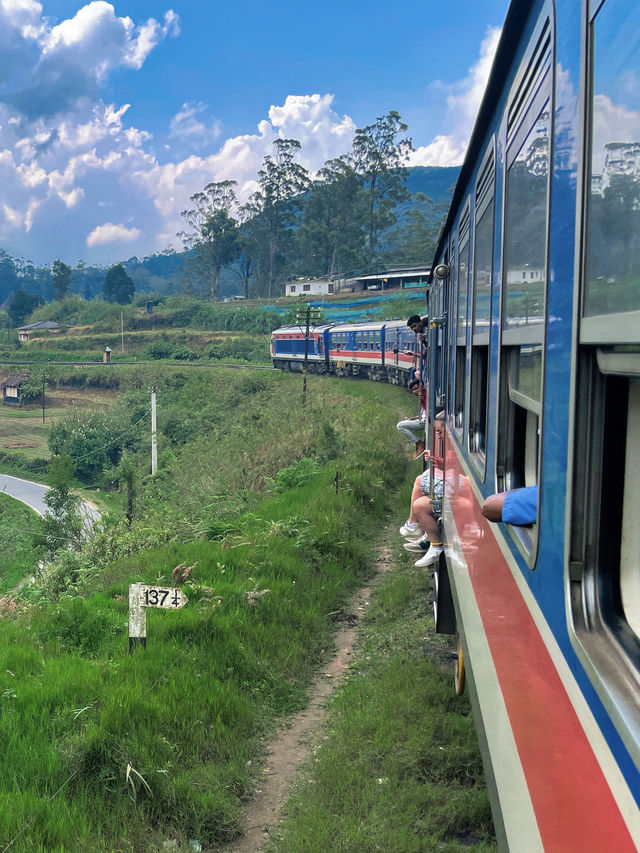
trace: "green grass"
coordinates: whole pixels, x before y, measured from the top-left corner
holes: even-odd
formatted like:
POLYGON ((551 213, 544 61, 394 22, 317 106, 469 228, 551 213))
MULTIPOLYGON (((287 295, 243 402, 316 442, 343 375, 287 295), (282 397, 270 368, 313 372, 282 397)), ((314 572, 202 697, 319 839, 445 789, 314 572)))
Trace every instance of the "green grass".
MULTIPOLYGON (((153 549, 117 547, 106 531, 101 562, 92 562, 86 550, 81 585, 76 562, 65 556, 56 569, 57 595, 46 577, 35 586, 37 604, 14 621, 0 621, 0 742, 8 759, 0 764, 0 844, 17 851, 155 850, 168 838, 198 838, 205 847, 218 845, 237 835, 243 804, 255 786, 263 740, 281 717, 305 706, 305 688, 325 658, 332 627, 331 615, 371 572, 371 546, 391 492, 404 476, 407 461, 393 426, 405 397, 397 388, 375 389, 371 398, 356 383, 310 385, 308 411, 298 415, 299 377, 257 377, 245 405, 249 379, 231 386, 237 406, 230 406, 218 440, 207 443, 202 435, 180 458, 186 478, 198 477, 202 529, 217 537, 217 503, 203 491, 208 468, 223 467, 223 482, 239 489, 272 475, 274 492, 244 498, 251 510, 224 516, 234 529, 223 539, 176 539, 153 549), (191 602, 180 612, 149 612, 147 618, 148 648, 128 656, 128 582, 172 584, 171 571, 180 562, 197 563, 186 591, 191 602), (343 404, 333 415, 332 430, 324 429, 321 386, 343 404), (317 461, 278 478, 277 471, 293 464, 304 454, 317 461), (247 592, 270 590, 252 607, 247 592), (250 455, 243 461, 237 452, 248 442, 250 455), (333 477, 338 466, 341 487, 336 495, 333 477), (254 421, 249 414, 259 400, 260 417, 254 421), (107 553, 122 554, 114 563, 104 559, 107 553), (287 436, 299 437, 293 447, 287 436)), ((160 525, 172 526, 163 510, 160 525)), ((167 481, 175 495, 176 481, 167 481)), ((34 601, 31 587, 24 595, 34 601)))
POLYGON ((264 853, 303 853, 391 851, 395 853, 422 853, 426 851, 495 851, 492 823, 480 757, 467 699, 455 696, 451 665, 443 670, 449 648, 445 639, 435 636, 428 600, 428 581, 424 571, 416 570, 403 550, 396 555, 402 566, 386 576, 372 596, 362 632, 362 640, 348 678, 333 700, 325 732, 288 805, 286 819, 278 825, 264 853))
MULTIPOLYGON (((394 425, 409 403, 406 392, 386 385, 310 377, 306 408, 301 407, 301 378, 285 374, 158 371, 164 386, 159 401, 160 468, 156 477, 141 476, 131 531, 116 519, 78 555, 65 553, 22 593, 27 612, 0 623, 0 740, 5 758, 0 764, 0 847, 18 851, 148 851, 161 849, 165 839, 198 839, 206 850, 237 836, 243 807, 257 785, 265 740, 285 716, 304 707, 307 685, 326 660, 335 612, 372 573, 373 547, 397 486, 409 482, 407 449, 394 425), (128 655, 128 584, 137 581, 173 586, 172 570, 178 563, 197 564, 185 589, 190 603, 179 612, 150 611, 147 615, 148 648, 128 655), (269 590, 253 605, 247 593, 269 590)), ((446 701, 449 679, 427 668, 418 649, 427 631, 423 576, 401 577, 396 585, 385 586, 371 612, 370 655, 380 659, 380 670, 362 657, 352 683, 358 691, 348 737, 371 738, 375 750, 359 766, 347 751, 340 755, 359 769, 346 784, 345 839, 355 838, 353 827, 370 809, 396 852, 408 838, 431 839, 435 830, 424 822, 430 809, 442 819, 449 794, 456 806, 446 830, 452 838, 468 826, 484 826, 486 803, 481 796, 467 707, 453 701, 434 730, 462 768, 448 792, 434 789, 428 770, 435 746, 419 737, 423 719, 414 702, 446 701), (397 703, 403 726, 393 721, 395 702, 408 683, 415 691, 397 703), (378 808, 375 798, 384 790, 398 795, 378 808), (364 711, 376 708, 376 721, 367 723, 364 711), (404 743, 399 755, 391 756, 393 742, 404 743), (357 775, 364 785, 361 800, 357 800, 357 775)), ((150 372, 132 368, 124 402, 127 407, 146 405, 150 372)), ((136 448, 142 472, 148 463, 148 445, 136 448)), ((341 715, 347 719, 352 704, 346 699, 341 715)), ((331 793, 337 816, 341 794, 331 793)))
POLYGON ((40 516, 22 503, 0 492, 0 551, 2 558, 0 569, 0 595, 8 592, 27 576, 33 575, 41 555, 32 545, 32 537, 40 528, 40 516))

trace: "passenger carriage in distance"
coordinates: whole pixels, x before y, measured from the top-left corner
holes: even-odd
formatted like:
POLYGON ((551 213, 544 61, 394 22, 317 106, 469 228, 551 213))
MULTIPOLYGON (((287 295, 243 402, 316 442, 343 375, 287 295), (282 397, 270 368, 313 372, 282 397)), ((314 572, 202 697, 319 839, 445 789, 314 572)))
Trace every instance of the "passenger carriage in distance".
POLYGON ((382 379, 385 375, 383 368, 384 360, 384 322, 365 322, 354 324, 335 324, 329 331, 330 349, 330 359, 334 372, 339 376, 362 376, 373 380, 382 379))
MULTIPOLYGON (((406 325, 406 320, 399 319, 387 321, 315 326, 310 326, 307 362, 309 372, 322 373, 332 373, 338 376, 359 376, 373 380, 384 380, 394 384, 407 385, 409 370, 417 363, 413 353, 417 347, 416 336, 406 325)), ((296 325, 279 328, 272 333, 270 349, 273 366, 285 370, 301 370, 305 360, 305 330, 303 326, 296 325)))
POLYGON ((429 289, 429 437, 432 443, 436 413, 443 407, 445 486, 441 513, 447 552, 435 570, 439 628, 457 632, 485 764, 501 850, 591 853, 623 853, 640 849, 640 280, 640 5, 634 0, 558 0, 554 3, 515 0, 509 10, 491 74, 436 253, 429 289), (539 486, 538 522, 528 527, 489 523, 481 513, 482 502, 492 493, 534 484, 539 486))

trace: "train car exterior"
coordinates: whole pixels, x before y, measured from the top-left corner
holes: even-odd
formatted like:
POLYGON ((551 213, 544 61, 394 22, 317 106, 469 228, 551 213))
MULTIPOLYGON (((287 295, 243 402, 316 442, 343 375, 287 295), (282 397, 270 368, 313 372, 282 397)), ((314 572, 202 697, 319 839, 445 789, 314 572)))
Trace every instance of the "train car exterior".
MULTIPOLYGON (((382 380, 406 386, 411 368, 416 366, 417 359, 414 353, 417 347, 416 336, 406 325, 406 320, 393 320, 384 322, 317 326, 310 328, 307 364, 310 372, 323 373, 329 372, 339 376, 361 376, 375 381, 382 380)), ((305 360, 305 331, 299 325, 276 329, 271 335, 271 356, 274 367, 289 370, 300 370, 305 360)))
POLYGON ((503 850, 614 853, 640 850, 640 290, 640 7, 635 0, 514 0, 508 12, 489 82, 437 250, 429 287, 429 420, 444 409, 445 491, 441 511, 446 550, 435 573, 439 622, 455 626, 460 642, 458 677, 464 664, 485 763, 500 846, 503 850), (480 508, 489 494, 537 484, 537 521, 529 527, 487 522, 480 508))
POLYGON ((286 370, 301 370, 305 360, 305 349, 307 363, 310 370, 319 373, 325 373, 329 371, 329 334, 330 325, 310 327, 308 345, 305 340, 305 329, 300 326, 290 326, 277 329, 271 334, 270 353, 274 367, 286 370))
POLYGON ((330 347, 330 359, 334 368, 336 375, 361 375, 374 380, 384 377, 384 334, 385 324, 381 322, 366 322, 357 324, 337 324, 332 327, 329 333, 330 347))
POLYGON ((383 348, 385 369, 387 380, 394 384, 405 385, 409 371, 417 365, 417 359, 414 353, 419 349, 414 332, 407 327, 406 320, 388 320, 384 326, 383 348))

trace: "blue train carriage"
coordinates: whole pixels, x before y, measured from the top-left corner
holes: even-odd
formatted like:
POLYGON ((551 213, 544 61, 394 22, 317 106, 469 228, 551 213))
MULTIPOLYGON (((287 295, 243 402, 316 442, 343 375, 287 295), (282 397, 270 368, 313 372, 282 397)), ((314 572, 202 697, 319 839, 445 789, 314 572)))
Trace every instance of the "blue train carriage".
POLYGON ((636 0, 560 0, 511 3, 489 81, 437 250, 429 290, 429 417, 434 426, 439 406, 444 405, 445 492, 441 510, 446 549, 435 574, 438 627, 459 634, 457 674, 460 689, 464 664, 484 758, 501 850, 621 853, 640 849, 640 365, 640 7, 636 0), (494 492, 538 484, 537 522, 527 527, 488 523, 481 513, 482 502, 494 492))
POLYGON ((410 369, 417 365, 418 359, 412 354, 420 350, 414 333, 407 327, 406 319, 395 319, 384 322, 383 331, 384 368, 387 380, 393 384, 406 386, 410 369))
POLYGON ((384 377, 384 322, 364 322, 352 324, 337 324, 332 327, 329 334, 330 344, 330 360, 334 371, 337 376, 359 376, 376 381, 384 377))
MULTIPOLYGON (((302 370, 305 361, 306 335, 306 330, 304 326, 295 325, 280 328, 273 331, 271 335, 270 351, 273 366, 285 370, 302 370)), ((329 332, 331 324, 317 326, 311 326, 309 330, 308 352, 307 357, 308 371, 316 373, 329 373, 329 332)))

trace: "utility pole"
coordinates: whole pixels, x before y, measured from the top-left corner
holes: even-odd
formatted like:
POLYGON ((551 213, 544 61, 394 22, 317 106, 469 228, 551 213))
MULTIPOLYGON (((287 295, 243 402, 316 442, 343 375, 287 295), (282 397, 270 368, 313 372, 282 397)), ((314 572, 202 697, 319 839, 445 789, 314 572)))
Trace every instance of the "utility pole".
POLYGON ((307 383, 309 348, 309 339, 310 325, 312 320, 316 323, 319 318, 320 312, 319 308, 312 309, 310 304, 307 304, 305 313, 298 311, 296 321, 300 328, 304 323, 305 329, 305 344, 303 368, 303 380, 302 403, 303 409, 306 405, 307 383))
POLYGON ((157 440, 156 417, 156 390, 153 386, 151 393, 151 473, 153 477, 156 473, 157 469, 157 440))

